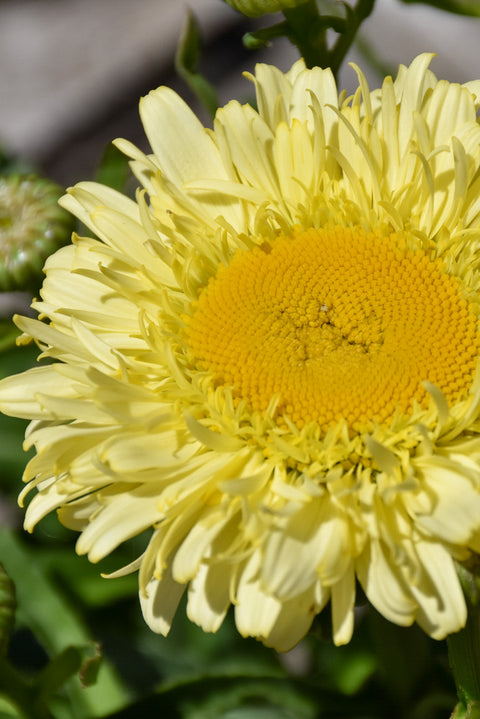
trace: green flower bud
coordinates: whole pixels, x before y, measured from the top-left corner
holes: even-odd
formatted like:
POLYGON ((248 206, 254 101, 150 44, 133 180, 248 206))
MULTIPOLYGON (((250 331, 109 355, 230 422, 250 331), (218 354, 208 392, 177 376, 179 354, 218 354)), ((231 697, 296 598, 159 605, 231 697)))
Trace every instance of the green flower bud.
POLYGON ((69 243, 75 220, 57 204, 64 191, 58 184, 32 174, 26 175, 13 174, 0 177, 0 291, 8 291, 35 288, 41 279, 43 265, 47 257, 63 245, 69 243))
POLYGON ((257 17, 265 14, 278 12, 286 9, 290 9, 304 4, 310 0, 223 0, 233 8, 238 11, 249 17, 257 17))

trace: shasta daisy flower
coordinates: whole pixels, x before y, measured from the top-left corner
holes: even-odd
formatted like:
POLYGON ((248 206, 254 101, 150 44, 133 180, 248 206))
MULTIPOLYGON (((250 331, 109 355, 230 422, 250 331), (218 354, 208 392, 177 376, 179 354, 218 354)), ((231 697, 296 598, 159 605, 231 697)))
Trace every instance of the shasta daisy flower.
POLYGON ((267 65, 258 66, 254 77, 259 111, 234 101, 218 111, 213 130, 205 130, 182 100, 168 88, 159 88, 141 101, 140 112, 153 152, 147 156, 124 140, 117 141, 142 186, 134 201, 98 183, 79 183, 62 202, 99 238, 73 237, 73 244, 48 258, 41 300, 33 303, 41 319, 16 318, 25 342, 33 337, 50 363, 1 382, 0 405, 6 413, 31 419, 25 443, 38 451, 25 470, 26 493, 36 490, 25 515, 27 530, 55 508, 63 524, 81 532, 76 551, 98 562, 124 541, 150 528, 152 534, 142 556, 118 573, 139 570, 140 600, 146 621, 154 631, 167 634, 182 593, 187 590, 187 616, 208 631, 218 630, 231 603, 239 631, 284 651, 303 638, 315 616, 330 602, 335 643, 347 643, 352 635, 356 580, 378 612, 399 625, 417 623, 434 638, 442 638, 463 626, 467 612, 454 565, 480 550, 480 379, 477 369, 480 344, 480 128, 477 121, 480 81, 461 85, 438 81, 428 68, 431 55, 421 55, 372 92, 358 67, 359 88, 351 98, 339 97, 331 72, 297 63, 285 74, 267 65))

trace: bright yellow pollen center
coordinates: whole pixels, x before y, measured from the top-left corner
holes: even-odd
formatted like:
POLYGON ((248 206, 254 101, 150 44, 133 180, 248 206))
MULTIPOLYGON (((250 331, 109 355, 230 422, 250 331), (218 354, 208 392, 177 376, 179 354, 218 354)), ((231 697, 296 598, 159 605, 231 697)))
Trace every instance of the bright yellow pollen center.
POLYGON ((187 322, 186 337, 198 368, 212 372, 217 385, 233 387, 234 398, 245 400, 251 409, 264 413, 274 396, 278 396, 277 417, 288 416, 299 428, 313 420, 324 430, 343 417, 353 430, 363 429, 372 419, 383 424, 390 422, 397 409, 408 415, 414 399, 426 407, 429 398, 421 382, 427 380, 440 388, 451 404, 470 388, 479 353, 478 321, 473 309, 463 297, 460 279, 447 273, 440 259, 431 260, 423 250, 408 250, 402 237, 366 234, 361 230, 338 229, 300 231, 249 251, 238 251, 228 266, 221 266, 200 295, 187 322))

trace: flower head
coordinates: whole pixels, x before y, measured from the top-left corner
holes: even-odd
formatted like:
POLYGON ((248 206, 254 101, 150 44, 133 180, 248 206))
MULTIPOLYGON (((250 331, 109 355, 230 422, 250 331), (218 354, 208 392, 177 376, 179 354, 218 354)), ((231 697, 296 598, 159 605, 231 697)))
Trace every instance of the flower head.
POLYGON ((217 113, 213 130, 205 130, 182 100, 168 88, 159 88, 141 101, 140 112, 153 152, 146 156, 126 141, 118 141, 142 186, 134 201, 104 186, 80 182, 62 201, 99 239, 80 237, 48 259, 41 300, 33 303, 42 320, 18 318, 17 323, 52 362, 0 383, 0 405, 5 412, 32 419, 25 440, 38 451, 25 470, 26 492, 37 490, 25 514, 28 529, 54 508, 65 525, 81 532, 76 550, 97 562, 127 539, 151 528, 151 537, 143 555, 122 571, 139 570, 140 598, 145 620, 155 630, 166 635, 183 592, 188 591, 187 615, 207 631, 216 631, 232 603, 238 630, 281 650, 291 648, 308 630, 315 615, 330 601, 335 643, 347 643, 352 635, 356 579, 377 611, 400 626, 418 622, 432 637, 442 638, 464 625, 466 609, 454 565, 480 550, 480 380, 477 369, 480 344, 480 128, 476 118, 480 83, 459 85, 438 81, 428 68, 431 56, 423 54, 373 92, 358 68, 359 88, 351 98, 339 97, 331 72, 297 62, 288 73, 260 64, 254 77, 259 111, 233 101, 217 113))

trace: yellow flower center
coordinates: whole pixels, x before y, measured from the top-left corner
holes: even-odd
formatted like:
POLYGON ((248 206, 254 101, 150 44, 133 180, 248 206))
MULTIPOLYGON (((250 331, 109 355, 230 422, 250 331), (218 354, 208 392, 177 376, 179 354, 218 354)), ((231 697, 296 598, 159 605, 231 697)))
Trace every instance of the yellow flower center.
POLYGON ((343 417, 351 429, 360 430, 370 422, 389 423, 398 409, 403 415, 411 411, 414 399, 425 407, 429 399, 422 382, 427 380, 439 387, 451 404, 470 388, 479 353, 478 321, 475 312, 463 296, 461 280, 447 273, 440 259, 431 259, 425 251, 408 249, 402 236, 365 233, 358 229, 338 229, 298 231, 249 251, 238 251, 228 266, 221 266, 195 302, 187 322, 186 337, 198 368, 212 372, 217 385, 232 387, 235 399, 245 400, 251 409, 264 413, 274 397, 278 397, 277 417, 288 416, 298 427, 316 421, 323 430, 343 417))

